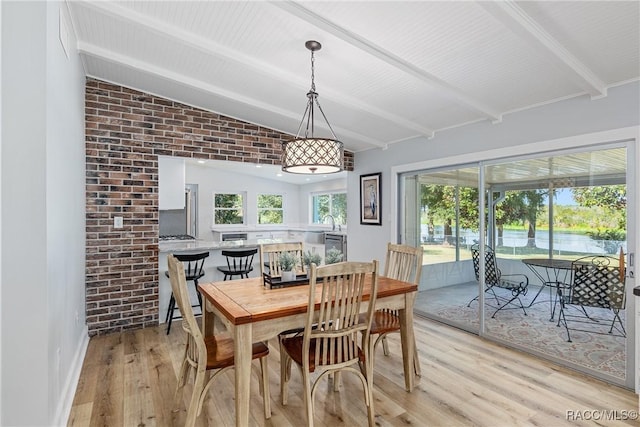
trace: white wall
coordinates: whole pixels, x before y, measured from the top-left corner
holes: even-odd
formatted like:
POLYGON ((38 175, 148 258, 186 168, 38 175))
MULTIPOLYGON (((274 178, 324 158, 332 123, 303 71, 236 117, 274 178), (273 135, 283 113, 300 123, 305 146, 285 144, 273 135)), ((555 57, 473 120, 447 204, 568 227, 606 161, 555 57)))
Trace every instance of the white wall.
POLYGON ((73 400, 88 340, 88 335, 85 318, 85 211, 86 207, 85 184, 85 129, 84 114, 85 76, 79 56, 75 50, 75 41, 66 2, 47 2, 46 124, 47 128, 46 155, 46 210, 48 322, 48 372, 50 380, 49 391, 50 413, 55 423, 65 423, 73 400), (66 24, 68 33, 67 54, 63 49, 60 39, 59 27, 62 18, 66 24))
POLYGON ((300 186, 294 184, 284 183, 276 180, 262 179, 252 176, 213 168, 208 166, 188 163, 186 164, 186 184, 198 184, 198 238, 205 240, 214 240, 211 230, 213 222, 213 193, 218 192, 246 192, 247 211, 246 216, 247 226, 255 227, 257 223, 257 195, 263 193, 284 194, 285 214, 284 220, 285 224, 298 224, 301 220, 301 209, 300 186))
MULTIPOLYGON (((2 289, 1 313, 2 319, 2 410, 0 425, 65 425, 88 340, 84 319, 84 163, 84 75, 77 53, 71 52, 68 60, 59 44, 58 29, 60 7, 66 13, 66 4, 55 2, 2 2, 2 165, 1 169, 2 195, 1 283, 2 289)), ((72 47, 76 43, 70 33, 72 47)))
MULTIPOLYGON (((0 102, 0 310, 2 307, 2 244, 1 246, 2 238, 2 177, 1 171, 2 157, 2 143, 3 139, 2 124, 3 119, 2 108, 2 102, 0 102)), ((2 341, 0 338, 0 425, 2 421, 2 389, 3 380, 2 382, 2 341)), ((2 56, 0 53, 0 100, 3 99, 2 92, 2 56)), ((2 24, 2 5, 0 2, 0 52, 2 52, 1 45, 2 47, 2 30, 1 32, 2 24)), ((2 330, 2 317, 0 314, 0 334, 2 330)))

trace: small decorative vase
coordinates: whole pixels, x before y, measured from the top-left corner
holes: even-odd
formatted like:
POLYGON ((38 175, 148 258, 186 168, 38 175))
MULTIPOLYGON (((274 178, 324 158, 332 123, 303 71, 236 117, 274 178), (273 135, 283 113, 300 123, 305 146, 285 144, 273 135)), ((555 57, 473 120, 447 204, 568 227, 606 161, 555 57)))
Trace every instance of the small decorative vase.
POLYGON ((295 280, 296 276, 294 271, 282 271, 282 281, 285 282, 289 282, 295 280))

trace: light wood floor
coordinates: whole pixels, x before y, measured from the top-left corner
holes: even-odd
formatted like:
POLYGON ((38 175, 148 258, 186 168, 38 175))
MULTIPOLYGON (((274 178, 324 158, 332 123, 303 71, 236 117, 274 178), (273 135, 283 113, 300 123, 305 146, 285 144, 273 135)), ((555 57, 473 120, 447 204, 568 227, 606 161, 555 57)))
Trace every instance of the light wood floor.
MULTIPOLYGON (((638 419, 586 421, 596 417, 626 418, 625 414, 638 410, 638 397, 632 391, 613 386, 519 352, 511 350, 448 326, 418 318, 415 327, 423 375, 412 393, 404 392, 400 346, 397 334, 389 340, 392 355, 386 358, 378 347, 374 377, 376 421, 379 426, 551 426, 572 425, 639 426, 638 419), (572 411, 579 420, 567 421, 567 411, 572 411)), ((185 419, 185 398, 175 412, 173 406, 177 370, 182 356, 184 336, 178 322, 168 337, 161 327, 91 338, 69 421, 68 426, 181 426, 185 419)), ((272 345, 269 360, 272 418, 264 421, 258 383, 259 364, 255 361, 252 381, 250 422, 258 426, 305 426, 299 371, 293 368, 288 406, 282 407, 279 394, 279 358, 277 345, 272 345)), ((368 424, 359 382, 352 375, 344 374, 339 392, 333 392, 328 380, 321 384, 315 402, 315 421, 317 426, 360 426, 368 424)), ((199 426, 234 426, 233 372, 229 371, 214 384, 198 422, 199 426)))

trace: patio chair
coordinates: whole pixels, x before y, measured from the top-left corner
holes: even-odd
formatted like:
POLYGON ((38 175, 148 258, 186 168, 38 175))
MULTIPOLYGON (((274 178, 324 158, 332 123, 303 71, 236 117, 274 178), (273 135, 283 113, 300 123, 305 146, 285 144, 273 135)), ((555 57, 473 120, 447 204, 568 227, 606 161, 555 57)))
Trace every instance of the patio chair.
POLYGON ((563 325, 567 332, 567 341, 572 343, 570 330, 600 334, 611 334, 617 336, 626 337, 626 332, 620 316, 620 311, 625 309, 626 299, 625 300, 624 259, 622 254, 619 261, 612 257, 598 255, 579 258, 572 263, 572 278, 569 287, 558 287, 557 291, 560 303, 560 312, 557 326, 563 325), (592 310, 591 315, 586 308, 610 310, 614 314, 611 319, 602 318, 599 310, 592 310), (608 332, 602 332, 599 325, 610 324, 608 332), (590 328, 569 327, 573 325, 589 324, 590 328), (570 308, 574 308, 575 312, 568 313, 570 308))
MULTIPOLYGON (((494 250, 490 247, 485 245, 485 293, 490 292, 495 300, 497 305, 496 309, 491 317, 495 318, 496 313, 506 308, 513 303, 513 307, 508 308, 520 308, 526 316, 527 314, 520 297, 526 295, 528 289, 529 281, 527 275, 521 274, 503 275, 500 269, 498 268, 494 250), (500 289, 506 291, 508 296, 504 296, 500 289), (498 293, 495 292, 498 287, 498 293)), ((479 244, 473 244, 471 249, 476 280, 480 281, 480 257, 479 244)), ((469 308, 472 302, 479 299, 478 295, 467 304, 469 308)))

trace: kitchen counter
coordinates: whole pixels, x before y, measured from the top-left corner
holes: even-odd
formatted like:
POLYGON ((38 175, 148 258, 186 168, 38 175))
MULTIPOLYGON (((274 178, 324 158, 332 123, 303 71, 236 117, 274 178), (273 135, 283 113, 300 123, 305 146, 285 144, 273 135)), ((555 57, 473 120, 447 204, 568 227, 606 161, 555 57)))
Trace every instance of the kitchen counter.
MULTIPOLYGON (((261 244, 297 242, 303 240, 306 249, 314 253, 319 253, 323 258, 325 249, 324 238, 324 233, 341 234, 346 233, 338 231, 332 232, 330 228, 318 227, 307 227, 299 231, 296 236, 287 233, 287 237, 270 237, 268 233, 262 238, 253 238, 240 240, 217 241, 200 239, 196 240, 178 240, 158 241, 159 253, 158 261, 159 267, 159 290, 158 294, 159 304, 160 322, 164 321, 171 294, 171 286, 168 278, 165 273, 167 269, 167 257, 170 253, 183 252, 209 252, 209 256, 205 261, 204 268, 205 276, 200 279, 200 283, 219 281, 223 280, 223 274, 218 271, 216 267, 222 265, 226 265, 226 258, 222 256, 221 250, 232 248, 256 247, 261 244), (315 241, 317 235, 323 236, 321 240, 315 241), (306 233, 301 234, 302 230, 306 233)), ((253 263, 254 271, 250 273, 250 277, 260 276, 259 256, 255 255, 253 263)), ((195 289, 190 282, 188 287, 191 301, 193 305, 198 301, 195 289)), ((226 233, 243 232, 251 228, 224 229, 226 233)), ((296 227, 287 227, 286 230, 293 231, 298 231, 296 227)))
POLYGON ((185 251, 193 251, 216 250, 231 248, 256 247, 261 244, 293 242, 299 240, 286 238, 275 238, 271 239, 253 239, 241 240, 221 241, 219 242, 215 241, 197 240, 163 241, 159 242, 159 252, 161 253, 185 251))
MULTIPOLYGON (((233 240, 229 241, 185 240, 159 241, 159 254, 158 258, 159 268, 159 291, 158 291, 160 322, 164 321, 171 294, 171 286, 168 278, 165 273, 167 269, 167 256, 172 253, 181 252, 201 252, 208 251, 210 256, 205 259, 204 268, 205 275, 198 282, 203 283, 223 280, 223 274, 217 270, 217 266, 226 265, 226 258, 222 256, 221 251, 230 248, 256 247, 261 244, 293 242, 299 240, 288 238, 265 238, 261 239, 233 240)), ((255 255, 253 263, 254 271, 250 273, 250 277, 260 276, 259 255, 255 255)), ((188 288, 192 304, 196 304, 198 300, 195 288, 189 281, 188 288)))

